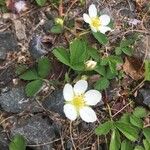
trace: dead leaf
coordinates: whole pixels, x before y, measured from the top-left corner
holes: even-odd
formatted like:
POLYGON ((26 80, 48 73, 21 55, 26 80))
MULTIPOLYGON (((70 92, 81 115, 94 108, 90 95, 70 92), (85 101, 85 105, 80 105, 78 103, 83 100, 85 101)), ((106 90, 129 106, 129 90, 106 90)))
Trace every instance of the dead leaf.
POLYGON ((136 59, 134 58, 127 58, 126 56, 125 60, 125 63, 123 65, 123 71, 133 79, 136 80, 142 79, 144 76, 144 70, 142 66, 141 65, 143 64, 136 59))

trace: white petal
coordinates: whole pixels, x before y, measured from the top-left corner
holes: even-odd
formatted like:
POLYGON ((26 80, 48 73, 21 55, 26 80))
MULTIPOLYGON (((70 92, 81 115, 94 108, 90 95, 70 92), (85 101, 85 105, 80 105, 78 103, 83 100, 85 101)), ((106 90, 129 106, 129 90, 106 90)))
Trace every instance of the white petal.
POLYGON ((74 89, 75 95, 77 95, 84 94, 87 89, 88 85, 87 81, 85 80, 80 80, 74 85, 74 89))
POLYGON ((102 25, 105 26, 109 24, 110 22, 110 17, 107 15, 102 15, 99 17, 102 25))
POLYGON ((101 93, 99 91, 95 90, 90 90, 86 92, 85 95, 85 100, 87 105, 96 105, 99 101, 100 103, 100 101, 102 97, 101 93))
POLYGON ((89 15, 92 19, 92 17, 97 17, 97 10, 95 5, 93 4, 92 3, 89 7, 89 15))
POLYGON ((73 121, 77 118, 77 112, 74 106, 70 104, 65 104, 64 107, 64 112, 67 118, 73 121))
POLYGON ((81 120, 84 120, 86 122, 93 122, 97 120, 97 118, 96 114, 92 108, 88 107, 82 107, 84 108, 80 109, 79 113, 81 118, 83 119, 81 120))
POLYGON ((95 27, 91 27, 91 29, 93 32, 97 32, 97 29, 95 27))
POLYGON ((67 83, 68 84, 65 84, 63 91, 63 95, 65 100, 67 101, 71 101, 73 99, 74 95, 73 89, 72 85, 71 85, 67 83))
POLYGON ((90 23, 91 21, 90 17, 89 16, 89 15, 84 13, 83 15, 83 19, 86 23, 90 23))
POLYGON ((111 28, 106 26, 101 26, 99 29, 100 32, 104 34, 108 31, 111 31, 111 28))

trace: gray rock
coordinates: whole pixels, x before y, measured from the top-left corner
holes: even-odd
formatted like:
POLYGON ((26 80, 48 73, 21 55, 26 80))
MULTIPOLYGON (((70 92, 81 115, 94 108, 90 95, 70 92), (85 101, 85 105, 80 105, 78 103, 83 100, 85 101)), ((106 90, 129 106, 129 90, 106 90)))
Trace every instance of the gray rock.
POLYGON ((150 89, 143 89, 145 88, 139 90, 138 102, 140 99, 140 103, 142 103, 146 105, 150 108, 150 89))
POLYGON ((42 43, 42 39, 41 36, 36 35, 34 36, 33 36, 29 44, 29 51, 32 57, 35 59, 39 58, 44 55, 48 53, 47 52, 44 47, 42 43))
POLYGON ((5 60, 6 56, 6 50, 2 49, 0 51, 0 58, 1 60, 5 60))
POLYGON ((0 35, 0 59, 5 59, 7 52, 11 51, 15 51, 18 50, 18 47, 16 38, 12 32, 1 32, 0 35))
POLYGON ((2 128, 0 128, 0 149, 3 150, 8 150, 8 140, 6 135, 3 131, 2 133, 2 128))
POLYGON ((0 104, 3 110, 8 111, 6 112, 18 113, 23 111, 32 112, 38 112, 42 111, 42 108, 38 107, 38 103, 37 105, 36 101, 28 99, 25 94, 24 89, 24 87, 18 87, 20 88, 14 87, 11 88, 5 92, 1 93, 0 98, 0 104))
POLYGON ((53 111, 57 113, 62 116, 64 116, 63 108, 64 104, 64 99, 63 95, 62 90, 57 90, 55 91, 47 97, 45 99, 43 102, 43 107, 50 110, 51 111, 53 111))
POLYGON ((145 35, 141 37, 139 41, 135 44, 135 49, 134 47, 135 50, 133 56, 136 58, 138 58, 142 60, 145 58, 146 59, 150 59, 150 36, 147 35, 146 37, 145 35))
MULTIPOLYGON (((13 124, 15 125, 10 129, 11 131, 11 136, 15 136, 16 134, 20 134, 24 136, 27 140, 28 145, 35 145, 42 144, 50 142, 55 138, 55 134, 53 130, 53 128, 48 121, 49 120, 44 119, 40 116, 38 116, 37 115, 25 119, 25 118, 21 120, 17 120, 19 121, 13 124)), ((33 149, 38 150, 52 150, 52 144, 49 144, 47 145, 35 148, 33 149)))
POLYGON ((15 73, 15 67, 11 65, 10 67, 6 68, 0 70, 0 88, 8 86, 6 84, 10 83, 11 82, 14 77, 15 79, 16 74, 15 73))

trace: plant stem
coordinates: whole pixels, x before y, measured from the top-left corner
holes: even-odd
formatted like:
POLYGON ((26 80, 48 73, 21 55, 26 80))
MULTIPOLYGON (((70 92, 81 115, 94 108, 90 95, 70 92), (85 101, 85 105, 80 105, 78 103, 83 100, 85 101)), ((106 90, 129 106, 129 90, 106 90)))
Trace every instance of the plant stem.
POLYGON ((113 121, 112 112, 111 114, 111 109, 108 103, 107 104, 108 110, 111 121, 113 121))

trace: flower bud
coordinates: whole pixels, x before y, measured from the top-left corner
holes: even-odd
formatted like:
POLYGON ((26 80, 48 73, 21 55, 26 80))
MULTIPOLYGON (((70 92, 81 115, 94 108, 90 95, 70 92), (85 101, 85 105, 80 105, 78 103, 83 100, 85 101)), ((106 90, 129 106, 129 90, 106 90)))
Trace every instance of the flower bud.
POLYGON ((56 18, 55 21, 56 23, 62 26, 63 26, 64 23, 63 19, 59 18, 56 18))
POLYGON ((97 63, 97 62, 92 60, 88 60, 85 64, 86 69, 88 70, 92 70, 96 67, 97 63))

